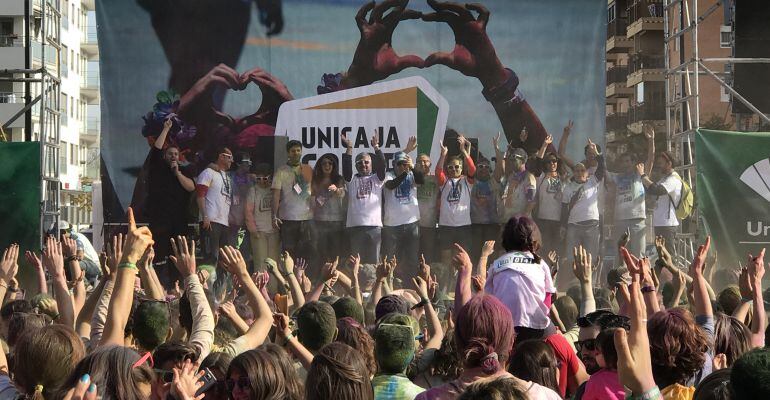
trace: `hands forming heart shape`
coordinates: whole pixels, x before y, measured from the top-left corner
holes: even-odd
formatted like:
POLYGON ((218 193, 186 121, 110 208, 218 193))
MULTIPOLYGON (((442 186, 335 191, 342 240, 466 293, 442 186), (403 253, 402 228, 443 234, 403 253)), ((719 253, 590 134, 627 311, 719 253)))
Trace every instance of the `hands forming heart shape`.
POLYGON ((438 64, 442 64, 469 76, 478 78, 485 87, 493 86, 505 79, 505 71, 486 32, 486 27, 491 12, 482 5, 475 3, 462 5, 454 2, 439 2, 435 0, 427 0, 434 12, 425 14, 406 8, 408 0, 386 0, 378 4, 373 1, 367 3, 360 8, 355 18, 361 35, 353 60, 342 82, 345 87, 353 87, 366 85, 385 78, 406 68, 411 67, 423 68, 438 64), (400 21, 419 18, 424 21, 448 23, 455 36, 455 46, 451 52, 436 52, 430 55, 424 60, 416 55, 398 56, 392 46, 392 35, 400 21), (472 11, 479 14, 475 18, 472 11))

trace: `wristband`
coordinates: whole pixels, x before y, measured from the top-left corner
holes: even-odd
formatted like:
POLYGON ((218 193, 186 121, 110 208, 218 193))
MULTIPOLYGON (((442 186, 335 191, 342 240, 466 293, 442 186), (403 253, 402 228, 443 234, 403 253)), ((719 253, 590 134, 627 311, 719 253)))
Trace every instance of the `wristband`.
POLYGON ((643 179, 647 177, 648 175, 645 173, 643 173, 640 177, 643 179))
POLYGON ((743 297, 741 298, 741 302, 745 303, 748 302, 753 302, 753 298, 749 298, 743 297))
POLYGON ((118 269, 131 269, 138 270, 138 269, 135 263, 125 262, 118 264, 118 269))
POLYGON ((487 101, 491 103, 505 103, 513 101, 517 103, 523 101, 523 97, 517 89, 519 84, 519 80, 516 74, 509 68, 505 68, 507 77, 505 81, 495 86, 489 88, 485 88, 482 90, 482 94, 487 101))
POLYGON ((633 394, 628 397, 628 400, 657 400, 662 398, 659 388, 656 386, 651 389, 641 394, 637 395, 633 394))
POLYGON ((71 256, 70 256, 65 259, 65 263, 69 263, 73 261, 77 260, 77 256, 73 255, 71 256))
POLYGON ((411 310, 415 310, 415 309, 423 307, 429 303, 429 300, 425 298, 422 298, 420 302, 411 307, 411 310))
POLYGON ((645 286, 641 288, 641 292, 644 293, 648 293, 657 291, 655 290, 657 289, 653 286, 645 286))

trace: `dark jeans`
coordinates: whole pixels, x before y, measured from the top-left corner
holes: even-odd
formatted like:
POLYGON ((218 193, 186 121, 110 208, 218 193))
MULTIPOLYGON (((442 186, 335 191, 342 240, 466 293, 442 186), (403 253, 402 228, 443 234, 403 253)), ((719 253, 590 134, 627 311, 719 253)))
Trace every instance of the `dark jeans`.
MULTIPOLYGON (((491 240, 495 240, 497 245, 501 244, 501 229, 499 224, 472 224, 472 241, 470 245, 471 248, 469 254, 474 262, 479 259, 484 242, 491 240)), ((490 262, 494 260, 487 260, 490 262)))
POLYGON ((280 234, 283 251, 288 251, 294 259, 303 258, 313 265, 315 261, 315 237, 313 221, 309 220, 299 221, 293 221, 283 220, 280 229, 280 234))
MULTIPOLYGON (((562 257, 562 243, 563 241, 560 236, 561 221, 557 221, 538 219, 536 222, 541 233, 542 242, 541 247, 540 254, 543 258, 547 257, 549 252, 555 250, 562 257)), ((569 252, 569 257, 565 256, 571 260, 571 252, 569 252)))
POLYGON ((172 251, 170 242, 171 238, 176 238, 176 236, 189 236, 189 227, 185 221, 168 221, 154 220, 150 222, 149 227, 153 235, 155 256, 154 260, 158 277, 163 287, 167 289, 173 289, 175 281, 181 280, 181 276, 175 266, 168 258, 172 251))
POLYGON ((417 275, 419 262, 419 227, 417 221, 412 223, 396 226, 385 226, 382 230, 382 253, 389 257, 396 256, 398 261, 399 267, 396 272, 405 284, 410 281, 405 280, 417 275))
POLYGON ((438 229, 434 227, 433 228, 421 226, 419 229, 419 236, 420 252, 424 257, 427 263, 430 264, 436 260, 438 256, 436 250, 438 238, 438 229))
POLYGON ((370 264, 377 264, 380 257, 381 235, 381 227, 375 226, 359 226, 347 228, 350 241, 351 253, 360 255, 361 259, 361 263, 370 264))
MULTIPOLYGON (((219 249, 227 245, 234 245, 230 234, 230 229, 226 226, 212 221, 210 230, 201 229, 201 239, 203 242, 204 258, 203 256, 204 263, 215 265, 217 264, 219 249)), ((227 279, 227 274, 225 270, 217 266, 216 271, 216 279, 214 283, 214 290, 221 290, 227 279)))
POLYGON ((345 221, 315 221, 315 234, 317 238, 317 247, 318 257, 320 262, 333 261, 335 257, 339 256, 341 264, 344 264, 344 261, 348 255, 346 250, 344 230, 345 221))
POLYGON ((449 254, 453 254, 454 250, 454 243, 460 244, 467 252, 470 248, 472 229, 471 225, 464 226, 459 226, 455 227, 445 226, 440 226, 439 230, 440 248, 442 253, 449 251, 449 254))

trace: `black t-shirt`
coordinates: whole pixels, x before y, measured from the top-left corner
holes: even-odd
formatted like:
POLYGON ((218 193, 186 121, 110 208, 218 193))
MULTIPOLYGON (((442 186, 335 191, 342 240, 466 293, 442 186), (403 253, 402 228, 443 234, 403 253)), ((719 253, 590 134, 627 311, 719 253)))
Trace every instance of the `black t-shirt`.
MULTIPOLYGON (((186 191, 179 181, 170 167, 163 158, 164 151, 153 147, 150 152, 150 159, 149 164, 147 210, 151 222, 166 221, 170 221, 182 223, 187 221, 187 213, 190 193, 186 191)), ((187 175, 185 170, 179 167, 183 174, 187 175)))

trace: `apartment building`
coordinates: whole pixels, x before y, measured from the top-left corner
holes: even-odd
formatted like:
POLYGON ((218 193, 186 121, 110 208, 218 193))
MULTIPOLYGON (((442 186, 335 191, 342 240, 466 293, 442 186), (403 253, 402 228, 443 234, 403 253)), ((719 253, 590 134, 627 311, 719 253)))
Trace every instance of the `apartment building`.
MULTIPOLYGON (((85 228, 91 222, 91 183, 99 177, 99 131, 100 127, 98 50, 95 17, 95 0, 1 0, 0 5, 0 71, 24 69, 26 65, 31 69, 40 69, 44 64, 49 73, 60 80, 57 99, 52 99, 49 90, 47 104, 58 111, 59 169, 61 218, 85 228), (30 34, 29 42, 25 36, 27 22, 30 34), (45 38, 42 25, 45 19, 45 38), (30 60, 29 64, 24 63, 27 56, 30 60)), ((7 81, 0 81, 0 125, 5 124, 11 117, 24 108, 28 89, 30 99, 36 99, 45 85, 38 82, 29 84, 21 81, 7 81)), ((16 141, 39 140, 41 107, 39 102, 30 110, 32 126, 31 132, 25 131, 26 119, 24 115, 16 119, 5 131, 6 139, 16 141)), ((14 74, 13 78, 24 78, 24 74, 14 74)))

